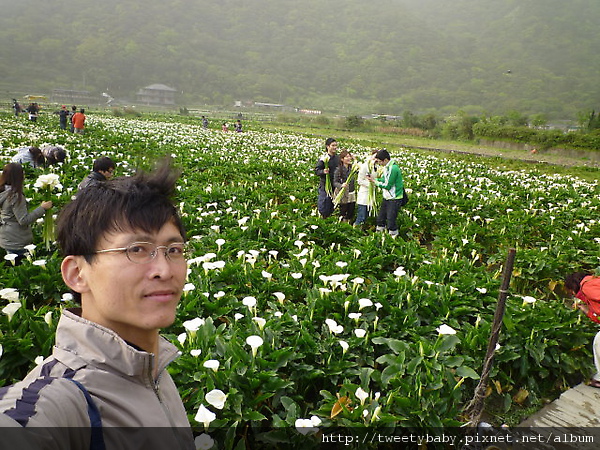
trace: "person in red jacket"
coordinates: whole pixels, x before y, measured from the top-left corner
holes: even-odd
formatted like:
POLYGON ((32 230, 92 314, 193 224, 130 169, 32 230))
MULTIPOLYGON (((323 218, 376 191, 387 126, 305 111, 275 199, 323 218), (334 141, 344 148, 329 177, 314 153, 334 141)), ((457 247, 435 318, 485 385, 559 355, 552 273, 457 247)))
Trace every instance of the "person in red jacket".
POLYGON ((83 134, 84 132, 86 117, 84 113, 86 111, 82 108, 79 112, 75 113, 71 118, 75 133, 83 134))
MULTIPOLYGON (((580 301, 575 303, 573 307, 577 307, 582 311, 595 323, 600 323, 600 277, 584 272, 576 272, 565 277, 565 287, 570 294, 580 301)), ((590 380, 589 386, 597 388, 600 388, 600 330, 594 338, 593 347, 594 361, 597 372, 590 380)))

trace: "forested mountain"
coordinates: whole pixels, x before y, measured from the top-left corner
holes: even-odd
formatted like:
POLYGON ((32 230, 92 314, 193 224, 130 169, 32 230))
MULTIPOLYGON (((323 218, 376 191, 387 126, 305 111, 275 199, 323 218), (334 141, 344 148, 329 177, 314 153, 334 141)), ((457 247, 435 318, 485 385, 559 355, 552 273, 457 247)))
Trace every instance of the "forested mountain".
POLYGON ((600 2, 596 0, 331 0, 138 0, 128 1, 98 0, 0 0, 0 92, 27 91, 50 92, 53 88, 78 89, 132 99, 139 88, 157 82, 177 88, 179 105, 230 104, 235 100, 253 100, 328 110, 361 106, 363 112, 397 113, 432 109, 501 112, 516 110, 526 113, 545 113, 550 117, 573 117, 580 111, 598 107, 599 95, 600 2))

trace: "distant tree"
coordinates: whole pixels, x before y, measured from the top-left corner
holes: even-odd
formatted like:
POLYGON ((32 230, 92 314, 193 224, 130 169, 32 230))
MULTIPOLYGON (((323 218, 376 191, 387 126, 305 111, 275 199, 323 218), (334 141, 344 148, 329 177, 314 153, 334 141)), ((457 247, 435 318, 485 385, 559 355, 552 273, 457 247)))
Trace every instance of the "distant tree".
POLYGON ((351 129, 358 128, 364 124, 364 121, 362 117, 358 116, 347 116, 345 122, 346 127, 351 129))
POLYGON ((424 116, 421 121, 421 127, 426 130, 431 130, 435 129, 438 123, 438 121, 435 115, 431 113, 424 116))
POLYGON ((508 124, 514 126, 527 126, 529 122, 529 120, 527 116, 522 114, 521 112, 513 110, 508 112, 507 115, 508 120, 508 124))
POLYGON ((595 114, 595 111, 592 112, 592 117, 590 118, 589 129, 590 131, 598 129, 600 129, 600 114, 595 114))
POLYGON ((590 132, 600 128, 600 114, 596 114, 595 110, 588 111, 581 111, 577 113, 577 121, 580 128, 583 132, 590 132))
POLYGON ((587 131, 592 131, 600 128, 600 114, 595 113, 594 109, 590 114, 587 123, 587 131))
POLYGON ((505 116, 492 116, 485 120, 485 122, 495 125, 499 126, 503 126, 507 124, 509 119, 505 116))
POLYGON ((401 123, 404 128, 418 128, 419 123, 418 122, 418 117, 410 111, 405 111, 403 114, 401 123))
POLYGON ((531 121, 531 125, 535 127, 542 127, 546 126, 548 122, 547 118, 545 114, 537 114, 532 116, 531 121))
POLYGON ((462 111, 459 111, 456 115, 449 117, 444 124, 442 128, 442 136, 447 139, 458 140, 471 140, 474 138, 473 125, 479 121, 478 118, 468 115, 462 111))
POLYGON ((318 115, 314 120, 315 123, 319 125, 326 126, 331 124, 331 120, 326 116, 322 115, 318 115))

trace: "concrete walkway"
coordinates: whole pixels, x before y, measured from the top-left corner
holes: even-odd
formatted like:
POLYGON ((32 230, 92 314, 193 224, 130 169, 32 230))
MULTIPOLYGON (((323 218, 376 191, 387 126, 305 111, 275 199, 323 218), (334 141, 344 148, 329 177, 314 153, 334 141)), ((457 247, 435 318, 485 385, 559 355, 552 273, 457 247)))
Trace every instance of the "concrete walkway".
POLYGON ((565 392, 556 400, 525 420, 519 427, 528 429, 546 437, 552 436, 544 445, 540 444, 528 448, 545 449, 568 449, 585 450, 600 449, 600 389, 590 387, 584 384, 580 384, 565 392))

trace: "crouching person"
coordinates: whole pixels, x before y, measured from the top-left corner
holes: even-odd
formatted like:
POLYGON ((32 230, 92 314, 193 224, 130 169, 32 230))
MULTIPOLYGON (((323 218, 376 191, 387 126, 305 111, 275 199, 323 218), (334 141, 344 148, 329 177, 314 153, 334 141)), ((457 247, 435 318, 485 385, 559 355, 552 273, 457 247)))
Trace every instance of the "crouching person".
POLYGON ((81 307, 63 311, 57 329, 53 353, 20 382, 0 389, 0 412, 4 414, 0 424, 6 424, 7 418, 25 428, 29 436, 33 435, 40 448, 71 449, 105 448, 110 449, 146 448, 191 449, 194 445, 186 412, 176 387, 166 368, 178 355, 177 348, 159 335, 159 330, 172 324, 186 278, 185 232, 179 215, 172 201, 177 175, 165 164, 151 173, 141 173, 88 186, 60 213, 57 223, 57 240, 64 257, 61 267, 62 278, 81 307))

